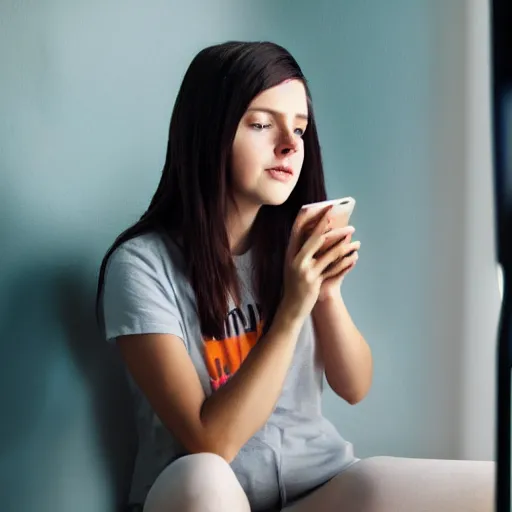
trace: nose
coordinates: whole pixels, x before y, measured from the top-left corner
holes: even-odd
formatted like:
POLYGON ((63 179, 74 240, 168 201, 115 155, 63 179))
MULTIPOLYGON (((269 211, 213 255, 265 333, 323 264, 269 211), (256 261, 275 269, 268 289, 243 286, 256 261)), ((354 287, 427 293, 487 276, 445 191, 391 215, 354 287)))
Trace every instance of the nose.
POLYGON ((283 156, 290 155, 296 152, 298 148, 298 142, 292 133, 285 133, 281 138, 275 149, 276 156, 283 156))

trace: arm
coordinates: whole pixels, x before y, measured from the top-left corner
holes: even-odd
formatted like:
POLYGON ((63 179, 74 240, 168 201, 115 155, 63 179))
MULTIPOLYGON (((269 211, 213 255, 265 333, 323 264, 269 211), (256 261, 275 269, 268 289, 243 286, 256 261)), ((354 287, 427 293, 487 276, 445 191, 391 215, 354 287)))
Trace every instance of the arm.
POLYGON ((216 453, 230 462, 249 438, 261 428, 271 414, 279 397, 294 351, 302 321, 288 315, 284 309, 280 308, 267 335, 256 344, 236 374, 223 386, 210 397, 206 399, 196 371, 183 343, 178 337, 168 334, 147 334, 118 337, 117 343, 127 367, 165 426, 171 431, 190 453, 207 452, 216 453))
POLYGON ((371 351, 363 337, 354 324, 340 294, 336 294, 316 303, 313 312, 313 318, 317 340, 324 361, 326 378, 330 386, 336 394, 351 404, 355 404, 363 399, 370 389, 372 380, 373 366, 371 351))

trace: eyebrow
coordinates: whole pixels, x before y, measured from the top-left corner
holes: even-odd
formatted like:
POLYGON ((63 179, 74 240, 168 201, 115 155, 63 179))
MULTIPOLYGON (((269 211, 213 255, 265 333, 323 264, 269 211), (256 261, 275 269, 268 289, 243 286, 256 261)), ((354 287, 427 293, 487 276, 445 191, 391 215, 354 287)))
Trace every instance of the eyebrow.
MULTIPOLYGON (((284 115, 283 113, 273 109, 260 107, 253 107, 255 108, 250 108, 246 111, 251 112, 264 112, 273 115, 280 116, 284 115)), ((301 113, 297 113, 294 117, 308 121, 310 117, 306 114, 301 113)))

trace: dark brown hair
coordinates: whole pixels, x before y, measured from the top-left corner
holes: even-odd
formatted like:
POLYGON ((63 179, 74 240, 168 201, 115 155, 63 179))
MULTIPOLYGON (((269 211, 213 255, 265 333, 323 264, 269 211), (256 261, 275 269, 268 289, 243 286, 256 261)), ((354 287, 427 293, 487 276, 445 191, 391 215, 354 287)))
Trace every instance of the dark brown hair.
POLYGON ((292 225, 301 206, 307 203, 324 200, 326 196, 321 155, 309 89, 300 67, 287 50, 271 42, 229 42, 203 49, 192 61, 185 75, 177 97, 171 119, 166 158, 160 182, 149 206, 138 222, 119 235, 104 257, 100 268, 96 304, 98 316, 107 260, 116 248, 127 240, 151 231, 164 231, 175 239, 179 237, 189 280, 195 293, 202 334, 206 337, 224 338, 224 324, 228 306, 228 293, 233 289, 238 296, 239 290, 225 223, 225 213, 231 191, 229 167, 232 145, 239 122, 252 100, 260 93, 289 79, 300 79, 306 87, 309 109, 308 127, 303 137, 305 156, 299 180, 287 201, 279 206, 261 206, 251 230, 250 240, 254 258, 254 284, 264 323, 264 333, 268 330, 282 295, 284 258, 292 225))

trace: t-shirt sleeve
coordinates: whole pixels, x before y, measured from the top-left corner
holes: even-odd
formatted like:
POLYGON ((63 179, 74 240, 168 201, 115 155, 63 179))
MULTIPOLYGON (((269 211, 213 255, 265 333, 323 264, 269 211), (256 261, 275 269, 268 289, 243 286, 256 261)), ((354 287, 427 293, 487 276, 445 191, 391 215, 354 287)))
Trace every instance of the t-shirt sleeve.
POLYGON ((139 248, 126 249, 121 246, 109 258, 106 269, 104 283, 102 300, 105 334, 107 341, 114 341, 118 337, 123 335, 156 333, 165 334, 172 334, 184 339, 181 317, 177 303, 177 299, 162 262, 153 255, 146 254, 139 248))

